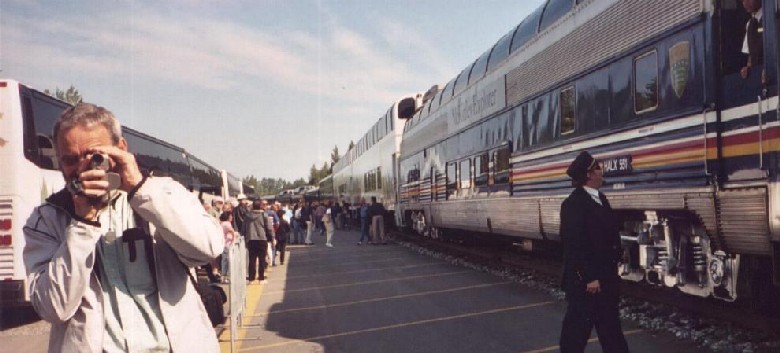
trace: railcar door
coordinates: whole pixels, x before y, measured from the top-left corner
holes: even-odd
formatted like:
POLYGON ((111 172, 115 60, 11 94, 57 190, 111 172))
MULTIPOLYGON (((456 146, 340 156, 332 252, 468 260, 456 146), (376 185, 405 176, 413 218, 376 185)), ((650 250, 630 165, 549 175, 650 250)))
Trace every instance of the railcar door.
POLYGON ((720 82, 718 97, 720 112, 719 174, 724 186, 741 185, 747 182, 767 182, 771 171, 776 163, 773 159, 778 145, 775 140, 778 136, 777 107, 777 58, 775 46, 775 1, 765 0, 762 8, 760 0, 744 1, 758 5, 744 5, 742 0, 721 0, 719 4, 716 29, 719 40, 718 71, 720 82))

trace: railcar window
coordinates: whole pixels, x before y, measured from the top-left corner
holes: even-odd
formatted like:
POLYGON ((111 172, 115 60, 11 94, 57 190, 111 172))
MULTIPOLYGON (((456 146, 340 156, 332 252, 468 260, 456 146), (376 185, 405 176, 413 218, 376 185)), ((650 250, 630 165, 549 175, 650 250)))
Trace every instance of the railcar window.
POLYGON ((579 134, 590 132, 608 126, 609 122, 609 109, 610 99, 609 78, 608 69, 605 68, 588 75, 576 83, 576 98, 575 111, 576 129, 579 134))
POLYGON ((525 18, 521 24, 516 29, 512 42, 510 53, 514 52, 523 46, 527 42, 537 34, 539 22, 544 6, 539 6, 532 14, 525 18))
POLYGON ((508 145, 506 147, 493 151, 493 162, 494 184, 504 184, 509 182, 510 172, 510 166, 509 159, 510 161, 511 151, 508 145))
POLYGON ((469 76, 468 83, 470 85, 483 77, 484 77, 487 67, 487 63, 489 58, 491 54, 491 50, 488 50, 479 57, 472 68, 469 76))
POLYGON ((457 168, 455 163, 451 162, 446 164, 446 190, 448 199, 453 194, 457 188, 457 168))
POLYGON ((633 107, 632 88, 631 86, 633 66, 633 58, 627 57, 609 66, 609 87, 611 91, 609 121, 609 125, 614 126, 629 121, 634 118, 635 113, 633 107))
POLYGON ((429 107, 430 112, 433 112, 437 110, 440 105, 440 104, 444 90, 440 90, 429 103, 430 109, 429 107))
POLYGON ((654 50, 636 58, 634 61, 634 94, 635 112, 639 113, 654 110, 658 105, 658 73, 657 52, 654 50))
POLYGON ((559 19, 565 14, 571 10, 573 4, 571 0, 549 0, 546 5, 544 9, 544 13, 540 25, 540 31, 542 31, 559 19))
POLYGON ((522 150, 524 143, 524 133, 523 135, 524 128, 522 111, 527 109, 527 105, 516 107, 512 110, 511 121, 511 138, 514 145, 514 149, 518 151, 522 150))
POLYGON ((475 186, 483 186, 488 184, 489 170, 490 172, 489 154, 486 152, 474 158, 475 166, 475 186))
POLYGON ((459 167, 460 172, 459 183, 459 189, 467 189, 471 188, 471 176, 472 172, 471 167, 471 159, 461 160, 459 167))
POLYGON ((486 72, 490 71, 494 68, 508 56, 511 42, 514 31, 513 30, 503 36, 496 44, 492 50, 488 62, 486 72))
POLYGON ((573 133, 575 130, 575 86, 570 86, 560 90, 560 99, 559 99, 561 119, 560 130, 561 136, 573 133))
POLYGON ((444 104, 449 101, 452 97, 453 87, 455 84, 456 77, 446 84, 444 89, 443 89, 439 104, 440 106, 444 104))
POLYGON ((456 95, 465 90, 468 85, 468 78, 472 68, 473 64, 464 69, 458 76, 456 82, 454 86, 452 96, 456 95))

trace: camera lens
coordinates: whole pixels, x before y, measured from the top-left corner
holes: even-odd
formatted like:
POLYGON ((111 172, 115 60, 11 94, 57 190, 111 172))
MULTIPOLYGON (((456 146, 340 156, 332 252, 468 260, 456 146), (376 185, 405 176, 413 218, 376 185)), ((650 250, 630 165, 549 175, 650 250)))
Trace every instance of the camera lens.
POLYGON ((92 155, 91 160, 93 163, 99 165, 103 163, 105 159, 103 155, 98 153, 96 153, 92 155))

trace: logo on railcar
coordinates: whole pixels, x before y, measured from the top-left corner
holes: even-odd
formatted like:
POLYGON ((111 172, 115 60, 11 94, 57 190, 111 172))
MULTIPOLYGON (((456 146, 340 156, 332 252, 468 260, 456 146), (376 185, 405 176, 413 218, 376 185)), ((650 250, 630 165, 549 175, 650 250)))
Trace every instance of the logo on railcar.
POLYGON ((686 88, 689 76, 690 58, 690 43, 687 41, 680 41, 668 49, 669 56, 671 80, 672 87, 677 97, 681 98, 686 88))

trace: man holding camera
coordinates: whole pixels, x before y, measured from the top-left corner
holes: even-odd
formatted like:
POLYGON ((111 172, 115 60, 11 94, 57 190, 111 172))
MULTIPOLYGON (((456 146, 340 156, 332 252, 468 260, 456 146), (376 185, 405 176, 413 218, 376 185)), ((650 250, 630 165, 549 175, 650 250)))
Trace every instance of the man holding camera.
POLYGON ((204 210, 194 195, 170 178, 143 176, 122 135, 119 123, 108 110, 91 104, 80 103, 65 111, 55 125, 53 135, 60 165, 67 187, 48 198, 45 203, 35 209, 24 228, 25 240, 24 259, 30 282, 31 301, 37 313, 52 324, 48 352, 115 352, 138 351, 161 352, 219 352, 219 344, 199 296, 189 277, 189 268, 205 263, 217 257, 223 250, 223 238, 221 228, 204 210))

